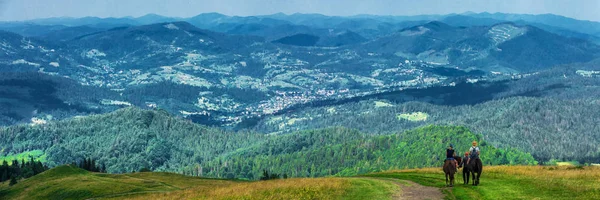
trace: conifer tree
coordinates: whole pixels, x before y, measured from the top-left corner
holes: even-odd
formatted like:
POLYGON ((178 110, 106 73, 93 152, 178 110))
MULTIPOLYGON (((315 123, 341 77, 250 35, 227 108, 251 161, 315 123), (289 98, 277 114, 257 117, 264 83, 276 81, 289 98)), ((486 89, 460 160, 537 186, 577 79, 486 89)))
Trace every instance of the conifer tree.
POLYGON ((10 181, 9 186, 13 186, 13 185, 17 184, 17 179, 15 175, 11 176, 11 177, 10 181))

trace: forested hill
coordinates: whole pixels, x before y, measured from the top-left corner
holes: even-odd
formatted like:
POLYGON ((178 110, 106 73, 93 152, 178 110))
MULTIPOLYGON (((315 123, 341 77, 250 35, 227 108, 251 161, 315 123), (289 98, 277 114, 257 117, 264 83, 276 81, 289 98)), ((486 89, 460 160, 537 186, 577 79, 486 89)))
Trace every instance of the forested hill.
MULTIPOLYGON (((472 133, 464 127, 442 126, 428 126, 405 132, 379 136, 368 135, 346 128, 331 128, 298 132, 282 135, 270 135, 248 132, 228 132, 195 124, 189 121, 174 117, 162 110, 143 110, 135 108, 126 108, 107 114, 89 116, 34 126, 24 125, 0 128, 0 146, 3 150, 2 154, 11 155, 37 150, 43 151, 47 159, 47 164, 53 166, 89 158, 95 159, 96 163, 106 165, 107 172, 118 173, 136 171, 144 167, 159 171, 170 171, 188 174, 215 177, 257 179, 264 170, 296 177, 335 175, 349 175, 387 169, 439 166, 443 160, 445 146, 451 143, 458 147, 458 151, 465 151, 473 140, 481 140, 480 136, 472 133)), ((498 149, 482 141, 483 155, 485 164, 535 164, 536 162, 531 155, 512 149, 498 149)))
MULTIPOLYGON (((208 175, 213 176, 224 176, 228 178, 234 175, 244 175, 248 178, 259 178, 256 173, 263 169, 279 174, 286 174, 295 177, 313 177, 337 175, 346 176, 386 170, 428 167, 439 167, 445 159, 445 148, 450 144, 454 144, 458 153, 467 151, 472 141, 476 140, 481 141, 481 136, 474 134, 464 127, 450 126, 436 126, 431 125, 400 133, 382 136, 365 135, 357 131, 344 128, 333 128, 295 133, 267 139, 266 145, 255 146, 209 162, 208 175)), ((530 154, 513 149, 499 149, 482 142, 481 148, 484 165, 516 164, 523 165, 533 165, 537 163, 530 154)))
POLYGON ((43 150, 47 155, 48 165, 53 166, 68 163, 85 158, 92 158, 106 165, 109 172, 129 172, 146 166, 156 170, 177 169, 185 165, 193 163, 199 163, 221 154, 254 144, 262 140, 264 135, 258 134, 225 132, 215 128, 210 128, 195 124, 189 121, 173 117, 165 111, 151 111, 134 108, 124 108, 111 113, 78 118, 35 126, 23 125, 8 127, 0 129, 0 144, 5 154, 26 152, 32 150, 43 150))

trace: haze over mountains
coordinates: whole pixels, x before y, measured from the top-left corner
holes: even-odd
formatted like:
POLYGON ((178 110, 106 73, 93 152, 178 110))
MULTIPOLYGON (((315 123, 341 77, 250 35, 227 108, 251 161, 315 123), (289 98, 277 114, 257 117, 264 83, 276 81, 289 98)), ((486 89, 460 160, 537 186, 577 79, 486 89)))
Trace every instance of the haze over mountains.
MULTIPOLYGON (((117 105, 157 106, 175 113, 217 113, 206 119, 211 123, 236 125, 244 118, 278 112, 293 105, 334 98, 343 98, 380 90, 453 84, 457 76, 467 75, 485 79, 506 78, 519 73, 531 73, 562 64, 589 62, 597 57, 599 49, 592 38, 596 37, 592 27, 599 26, 596 22, 580 21, 553 15, 522 15, 477 13, 467 13, 463 15, 385 16, 362 15, 350 17, 339 17, 314 14, 273 15, 244 17, 228 16, 216 13, 208 13, 189 18, 172 18, 151 14, 136 18, 54 18, 17 22, 5 22, 0 25, 6 32, 1 33, 4 53, 1 59, 4 72, 37 71, 57 76, 65 76, 84 85, 107 88, 121 95, 107 95, 104 102, 113 102, 105 108, 117 105), (197 92, 204 91, 202 95, 165 95, 143 88, 152 88, 158 85, 166 87, 184 87, 197 92), (249 99, 233 93, 251 92, 253 97, 249 99), (572 24, 580 24, 582 31, 578 34, 569 34, 580 30, 572 24), (541 28, 534 25, 545 23, 541 28)), ((28 121, 31 109, 27 109, 27 114, 20 112, 9 112, 14 121, 28 121)))
MULTIPOLYGON (((392 16, 362 15, 343 17, 314 14, 279 14, 243 17, 207 13, 188 18, 173 18, 151 14, 136 18, 54 18, 0 23, 0 125, 12 127, 0 130, 15 145, 7 142, 4 154, 16 154, 39 149, 48 154, 56 165, 81 156, 98 156, 108 151, 102 143, 95 152, 75 152, 66 147, 82 148, 84 143, 34 143, 46 140, 41 127, 52 127, 56 137, 81 142, 97 133, 91 130, 80 136, 69 125, 86 126, 98 123, 97 131, 105 133, 106 141, 120 143, 119 137, 104 121, 125 112, 132 116, 143 115, 136 123, 128 122, 128 118, 118 118, 123 128, 132 123, 146 129, 151 125, 170 130, 170 122, 181 125, 174 135, 183 137, 187 126, 197 132, 248 131, 253 141, 268 142, 261 133, 289 134, 334 126, 358 129, 361 133, 351 133, 361 140, 373 141, 372 135, 401 134, 411 129, 430 124, 463 126, 482 135, 492 147, 505 148, 497 155, 507 162, 533 163, 528 156, 514 158, 504 154, 509 151, 521 156, 528 153, 540 163, 554 159, 596 162, 600 155, 597 144, 600 140, 599 118, 600 74, 600 23, 573 19, 555 15, 529 15, 494 13, 469 13, 446 15, 392 16), (123 110, 111 112, 126 107, 137 107, 156 111, 123 110), (189 125, 174 118, 185 118, 201 125, 189 125), (153 121, 153 116, 160 116, 161 121, 153 121), (9 134, 26 135, 22 139, 9 134), (105 115, 85 117, 94 114, 105 115)), ((269 162, 260 159, 261 154, 235 150, 251 148, 266 155, 268 151, 241 139, 225 151, 206 154, 207 149, 174 149, 170 155, 157 155, 149 147, 169 150, 173 137, 159 133, 147 135, 134 129, 122 131, 145 139, 137 146, 121 146, 132 154, 122 158, 137 162, 126 167, 121 160, 104 160, 116 172, 133 169, 147 163, 162 170, 191 170, 194 163, 204 160, 214 176, 225 176, 229 171, 213 171, 233 156, 238 164, 242 154, 256 156, 256 163, 269 162), (178 162, 182 166, 168 166, 164 160, 187 157, 186 151, 193 151, 198 159, 178 162), (212 155, 224 156, 215 160, 212 155)), ((305 144, 300 139, 287 145, 296 147, 272 158, 296 160, 309 150, 300 148, 305 144)), ((333 145, 347 144, 343 139, 335 138, 333 145)), ((327 151, 318 146, 307 148, 322 153, 327 151)), ((346 133, 347 129, 332 129, 335 134, 346 133)), ((245 174, 239 177, 256 177, 256 174, 245 174)), ((432 163, 419 163, 414 166, 426 166, 432 163)), ((261 169, 255 168, 251 172, 259 174, 261 169)), ((368 162, 375 159, 365 155, 368 162)))

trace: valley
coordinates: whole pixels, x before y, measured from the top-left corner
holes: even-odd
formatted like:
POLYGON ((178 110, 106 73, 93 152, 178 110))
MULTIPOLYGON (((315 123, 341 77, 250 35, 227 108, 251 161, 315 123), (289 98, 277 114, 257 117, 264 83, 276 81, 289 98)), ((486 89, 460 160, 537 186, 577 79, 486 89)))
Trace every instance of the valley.
MULTIPOLYGON (((204 124, 221 126, 234 129, 247 128, 245 120, 252 121, 263 116, 286 112, 290 109, 325 101, 336 101, 394 91, 456 85, 465 82, 512 80, 535 74, 556 65, 592 61, 600 51, 596 45, 587 41, 560 36, 531 26, 506 23, 485 26, 457 27, 446 24, 441 21, 408 23, 395 27, 399 32, 382 34, 368 40, 361 38, 347 44, 330 46, 308 46, 279 43, 265 35, 220 33, 218 29, 201 26, 210 30, 198 28, 192 19, 154 24, 135 24, 104 29, 91 33, 81 29, 81 35, 68 40, 54 41, 38 37, 29 37, 3 31, 2 43, 6 54, 0 58, 4 71, 21 72, 35 72, 71 79, 92 90, 111 90, 113 94, 98 97, 91 102, 96 105, 84 106, 84 113, 94 113, 91 109, 103 112, 130 105, 145 108, 157 107, 204 124), (510 49, 525 43, 544 46, 534 47, 545 50, 537 56, 515 57, 528 49, 510 49), (196 94, 181 94, 182 90, 196 94)), ((28 122, 31 114, 17 113, 3 116, 10 119, 2 123, 9 125, 15 122, 28 122)), ((48 114, 54 119, 61 119, 66 116, 55 116, 51 113, 39 113, 32 117, 48 120, 48 114)), ((70 117, 79 113, 60 109, 70 117)), ((248 20, 263 20, 269 17, 248 20)), ((71 101, 66 97, 61 101, 71 101)))
POLYGON ((0 199, 410 199, 416 196, 451 199, 599 199, 600 120, 600 22, 581 20, 550 14, 467 13, 402 16, 367 15, 337 16, 298 13, 245 16, 205 13, 189 17, 172 17, 150 14, 137 17, 115 17, 49 18, 18 21, 0 21, 0 177, 0 199), (474 141, 478 142, 484 169, 481 185, 446 187, 440 167, 445 160, 444 153, 450 144, 462 156, 474 141))

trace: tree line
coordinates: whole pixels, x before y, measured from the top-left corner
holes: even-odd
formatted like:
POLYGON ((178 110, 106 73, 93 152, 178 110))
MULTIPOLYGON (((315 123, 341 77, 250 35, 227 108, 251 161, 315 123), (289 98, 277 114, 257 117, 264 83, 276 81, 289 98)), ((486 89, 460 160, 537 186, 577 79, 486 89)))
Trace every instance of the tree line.
POLYGON ((20 162, 17 160, 13 160, 10 164, 5 159, 0 167, 0 182, 9 181, 9 185, 17 184, 18 180, 31 177, 48 170, 48 167, 41 162, 40 161, 36 161, 32 158, 27 161, 24 159, 20 162))
MULTIPOLYGON (((367 134, 358 130, 341 127, 311 130, 279 135, 268 135, 255 132, 231 132, 199 125, 189 121, 174 117, 162 110, 143 110, 135 108, 125 108, 112 113, 91 116, 35 126, 15 126, 0 128, 0 146, 4 147, 6 153, 17 153, 35 149, 43 151, 47 156, 47 164, 52 167, 77 161, 76 165, 90 171, 103 171, 111 173, 124 173, 146 169, 152 171, 166 171, 206 177, 260 179, 266 169, 271 174, 293 177, 311 177, 335 175, 352 175, 395 168, 406 168, 438 166, 443 158, 445 146, 451 143, 467 147, 472 140, 485 141, 482 136, 472 133, 467 127, 444 126, 434 126, 408 131, 379 135, 367 134)), ((512 148, 504 148, 498 149, 490 145, 482 146, 486 164, 535 164, 532 156, 512 148)))

